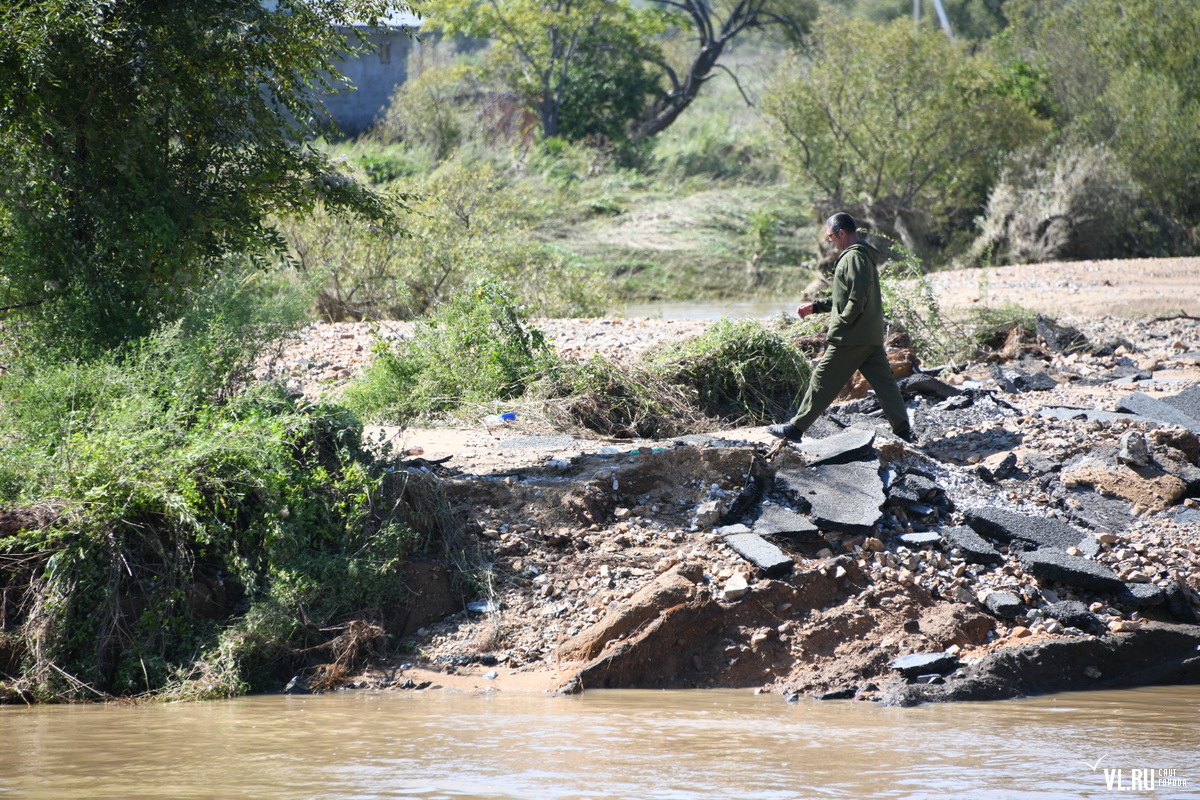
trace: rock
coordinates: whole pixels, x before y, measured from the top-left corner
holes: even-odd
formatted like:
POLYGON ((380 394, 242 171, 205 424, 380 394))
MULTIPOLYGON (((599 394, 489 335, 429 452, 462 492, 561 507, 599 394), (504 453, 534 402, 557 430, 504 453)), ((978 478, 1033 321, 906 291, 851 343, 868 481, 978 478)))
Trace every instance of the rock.
POLYGON ((1089 350, 1091 346, 1086 337, 1077 329, 1038 314, 1035 318, 1035 331, 1038 338, 1044 342, 1047 348, 1056 353, 1071 353, 1089 350))
POLYGON ((963 395, 962 390, 944 382, 930 375, 919 373, 915 373, 896 382, 905 398, 917 395, 932 397, 942 400, 963 395))
POLYGON ((710 528, 721 520, 725 515, 726 510, 718 500, 710 500, 701 503, 696 507, 694 519, 694 525, 700 529, 705 529, 710 528))
POLYGON ((779 548, 754 533, 739 533, 725 537, 725 542, 736 552, 759 569, 767 577, 777 577, 789 573, 794 568, 794 561, 779 548))
POLYGON ((730 602, 740 599, 746 595, 749 591, 749 585, 745 577, 741 573, 736 573, 726 581, 722 589, 722 596, 725 601, 730 602))
POLYGON ((799 503, 808 504, 813 522, 821 529, 855 533, 870 533, 882 517, 881 508, 885 499, 877 461, 861 461, 845 464, 823 464, 812 468, 781 470, 775 476, 775 488, 799 503))
POLYGON ((1180 582, 1176 581, 1168 585, 1165 589, 1166 603, 1168 610, 1173 617, 1180 622, 1188 624, 1195 624, 1200 621, 1195 609, 1190 600, 1188 591, 1180 582))
POLYGON ((805 438, 800 445, 810 467, 826 464, 843 464, 868 458, 874 455, 872 448, 875 437, 874 430, 852 429, 824 438, 814 439, 805 438))
POLYGON ((1138 608, 1151 607, 1163 604, 1167 599, 1166 594, 1161 587, 1151 583, 1126 583, 1125 588, 1114 597, 1114 602, 1121 606, 1138 608))
POLYGON ((1108 625, 1108 630, 1112 633, 1126 633, 1139 631, 1141 627, 1140 623, 1132 620, 1113 620, 1108 625))
POLYGON ((1037 550, 1021 552, 1018 557, 1024 570, 1030 574, 1043 579, 1057 581, 1073 587, 1101 592, 1120 593, 1125 585, 1116 574, 1106 567, 1090 560, 1075 556, 1071 556, 1060 550, 1052 548, 1043 548, 1037 550))
POLYGON ((897 658, 891 663, 891 667, 910 679, 927 674, 944 674, 954 671, 959 665, 959 661, 956 655, 944 653, 910 654, 897 658))
POLYGON ((752 528, 754 532, 762 535, 777 535, 794 539, 805 540, 814 540, 819 539, 819 529, 808 517, 785 507, 776 505, 770 505, 764 507, 760 516, 753 524, 752 528))
POLYGON ((941 534, 948 547, 959 549, 964 558, 972 563, 981 564, 1003 564, 1004 558, 992 545, 982 538, 970 528, 963 526, 955 526, 941 529, 941 534))
POLYGON ((1018 625, 1010 629, 1009 636, 1013 638, 1025 638, 1032 635, 1030 629, 1024 626, 1018 625))
POLYGON ((1078 544, 1086 534, 1059 520, 1033 517, 992 507, 967 510, 965 517, 966 524, 980 534, 1006 543, 1016 541, 1025 542, 1040 548, 1050 547, 1062 550, 1078 544))
POLYGON ((1144 467, 1150 463, 1150 453, 1145 437, 1139 430, 1128 430, 1120 438, 1120 450, 1116 459, 1121 463, 1133 466, 1144 467))
POLYGON ((313 694, 306 680, 302 676, 298 675, 290 679, 284 690, 284 694, 313 694))
POLYGON ((1154 512, 1161 511, 1179 502, 1186 494, 1187 486, 1184 481, 1157 468, 1149 467, 1137 469, 1124 465, 1108 464, 1096 458, 1086 458, 1062 472, 1062 484, 1068 488, 1087 486, 1105 494, 1121 498, 1142 509, 1154 512))
POLYGON ((994 615, 1001 618, 1010 619, 1018 616, 1024 611, 1024 604, 1020 597, 1012 593, 1003 591, 995 591, 989 593, 984 597, 982 602, 985 608, 994 615))
POLYGON ((1118 411, 1128 412, 1169 425, 1173 425, 1183 427, 1195 433, 1200 433, 1200 420, 1183 411, 1167 403, 1140 392, 1135 392, 1120 399, 1117 404, 1118 411))
POLYGON ((1013 385, 1021 392, 1048 391, 1057 387, 1058 382, 1043 371, 1027 372, 1023 370, 1015 370, 1009 376, 1013 385))
POLYGON ((1049 604, 1039 610, 1047 617, 1058 621, 1067 626, 1078 628, 1082 630, 1087 630, 1099 624, 1099 618, 1093 613, 1080 601, 1058 601, 1049 604))
POLYGON ((1010 451, 1005 453, 997 453, 987 457, 976 469, 981 473, 986 470, 987 474, 994 480, 1004 480, 1010 477, 1017 467, 1018 461, 1016 454, 1010 451))

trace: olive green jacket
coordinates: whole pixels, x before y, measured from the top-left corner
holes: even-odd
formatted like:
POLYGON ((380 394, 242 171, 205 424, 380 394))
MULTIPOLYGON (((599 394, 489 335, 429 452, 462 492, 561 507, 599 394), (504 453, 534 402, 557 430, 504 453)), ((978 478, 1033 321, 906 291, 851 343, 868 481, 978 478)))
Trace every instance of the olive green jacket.
POLYGON ((814 312, 832 312, 826 339, 832 344, 847 346, 884 345, 884 319, 877 264, 882 258, 877 250, 863 241, 850 246, 839 255, 833 274, 832 298, 814 301, 814 312))

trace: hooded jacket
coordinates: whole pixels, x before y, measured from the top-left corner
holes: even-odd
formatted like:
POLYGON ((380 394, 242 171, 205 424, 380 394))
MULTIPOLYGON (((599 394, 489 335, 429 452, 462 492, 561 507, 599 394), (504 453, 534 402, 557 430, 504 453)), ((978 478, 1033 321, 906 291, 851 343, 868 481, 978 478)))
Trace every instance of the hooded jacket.
POLYGON ((847 346, 884 345, 884 318, 877 265, 881 257, 877 250, 863 241, 848 246, 839 256, 834 268, 831 298, 814 301, 814 312, 832 312, 826 339, 832 344, 847 346))

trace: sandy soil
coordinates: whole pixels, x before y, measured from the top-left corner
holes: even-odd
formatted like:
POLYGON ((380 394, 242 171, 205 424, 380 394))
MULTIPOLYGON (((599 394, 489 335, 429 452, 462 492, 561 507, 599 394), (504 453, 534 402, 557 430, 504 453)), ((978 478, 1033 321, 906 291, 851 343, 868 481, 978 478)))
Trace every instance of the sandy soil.
POLYGON ((934 274, 932 278, 944 308, 959 308, 981 305, 997 306, 1010 303, 1055 316, 1097 317, 1106 315, 1134 318, 1182 313, 1200 316, 1200 257, 1187 258, 1061 262, 952 271, 934 274))

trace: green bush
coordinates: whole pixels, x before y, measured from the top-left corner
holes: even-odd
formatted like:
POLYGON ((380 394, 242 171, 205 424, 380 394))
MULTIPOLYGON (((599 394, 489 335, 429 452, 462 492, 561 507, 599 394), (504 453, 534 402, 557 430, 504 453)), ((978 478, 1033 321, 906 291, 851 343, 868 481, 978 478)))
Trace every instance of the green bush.
POLYGON ((406 191, 418 196, 398 219, 406 234, 402 237, 380 229, 354 225, 319 210, 303 220, 290 220, 283 225, 294 260, 305 274, 325 277, 319 310, 326 319, 413 319, 421 316, 482 276, 505 281, 541 316, 590 316, 601 311, 607 295, 597 276, 587 272, 534 240, 533 231, 543 212, 538 201, 490 163, 456 158, 448 161, 422 180, 403 184, 406 191))
POLYGON ((381 343, 367 372, 346 392, 346 403, 366 418, 396 423, 453 410, 464 404, 513 399, 523 395, 529 382, 555 365, 555 355, 541 332, 528 326, 524 312, 512 295, 496 280, 484 280, 458 293, 418 324, 411 340, 394 343, 381 343))
POLYGON ((10 599, 5 624, 19 632, 0 648, 0 695, 50 699, 171 692, 178 695, 225 695, 255 687, 303 664, 302 649, 328 645, 333 630, 357 620, 375 623, 405 594, 396 567, 404 558, 448 536, 448 515, 428 512, 437 490, 419 487, 420 477, 386 472, 363 447, 361 425, 343 407, 302 404, 272 384, 249 385, 234 392, 270 329, 255 312, 273 306, 243 284, 208 295, 192 316, 123 351, 85 362, 52 364, 23 359, 0 384, 0 501, 9 520, 0 539, 3 591, 10 599))

